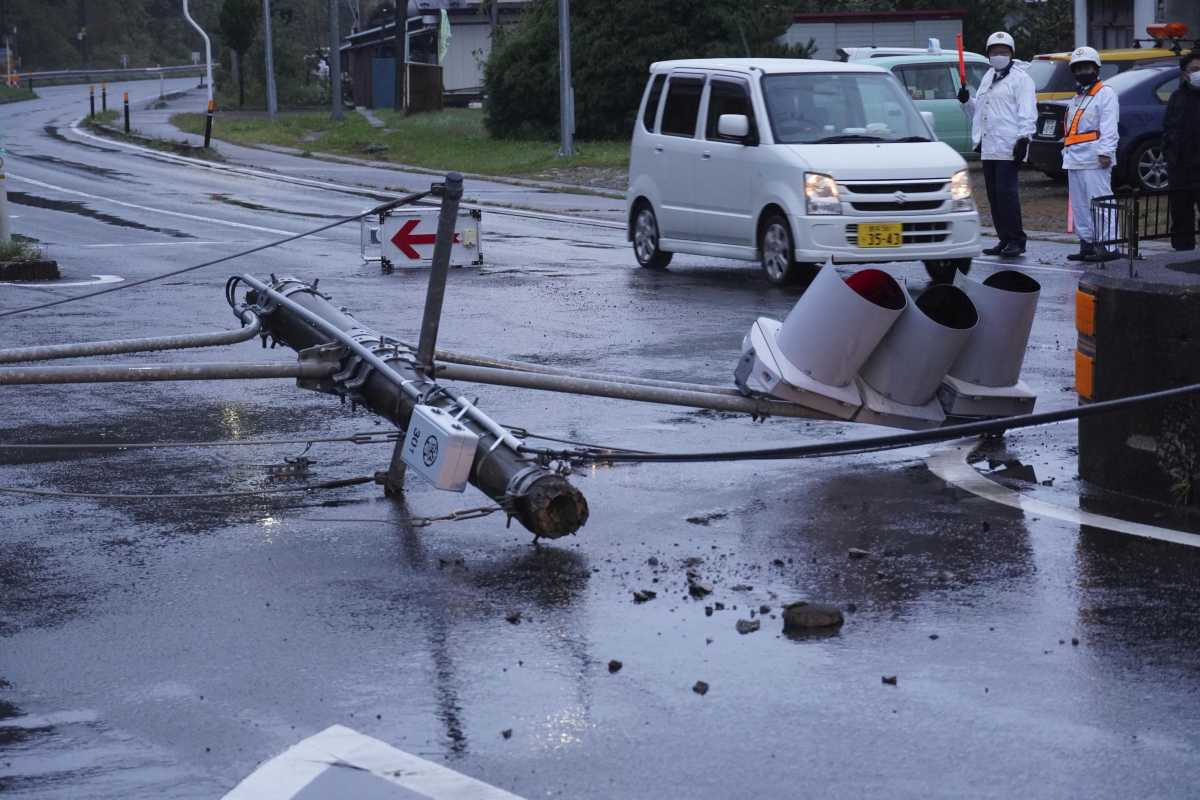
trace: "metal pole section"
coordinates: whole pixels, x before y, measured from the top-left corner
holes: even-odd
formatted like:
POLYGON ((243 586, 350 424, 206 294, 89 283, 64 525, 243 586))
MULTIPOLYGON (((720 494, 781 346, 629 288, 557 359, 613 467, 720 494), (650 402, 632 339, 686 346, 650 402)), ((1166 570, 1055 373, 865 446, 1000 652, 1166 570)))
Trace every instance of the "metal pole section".
POLYGON ((186 20, 201 36, 205 45, 206 67, 207 97, 210 107, 213 100, 213 79, 212 64, 211 43, 209 37, 205 32, 191 16, 188 7, 188 0, 183 0, 182 4, 183 8, 183 13, 186 20))
POLYGON ((31 362, 35 361, 182 349, 189 349, 228 345, 248 341, 261 332, 261 322, 256 315, 246 312, 243 316, 248 319, 246 327, 238 330, 171 336, 51 345, 0 350, 0 364, 31 362))
POLYGON ((101 107, 102 113, 107 111, 107 83, 102 81, 101 88, 101 107))
POLYGON ((95 98, 94 85, 89 85, 89 118, 95 118, 95 98))
POLYGON ((32 367, 0 369, 0 385, 15 385, 173 381, 188 380, 227 380, 289 378, 317 379, 327 377, 336 370, 336 365, 314 362, 258 364, 204 363, 176 365, 123 365, 32 367))
POLYGON ((446 363, 573 378, 639 386, 645 386, 739 397, 745 397, 738 389, 709 385, 630 376, 625 376, 557 368, 525 362, 464 354, 439 350, 434 353, 436 361, 446 363))
POLYGON ((1088 32, 1089 28, 1088 21, 1088 0, 1074 0, 1074 43, 1076 48, 1088 45, 1088 32))
POLYGON ((393 111, 400 112, 404 110, 404 73, 408 56, 407 19, 407 0, 393 0, 394 4, 393 15, 393 27, 394 33, 393 58, 395 63, 394 78, 394 92, 393 111))
POLYGON ((273 48, 272 25, 270 5, 270 0, 263 0, 266 75, 267 109, 270 117, 273 121, 278 110, 273 57, 273 48))
POLYGON ((560 90, 560 126, 561 142, 559 155, 565 157, 574 155, 573 137, 574 133, 574 114, 571 72, 570 31, 570 17, 569 0, 559 0, 560 90))
MULTIPOLYGON (((336 393, 350 394, 376 413, 406 428, 415 405, 424 402, 453 412, 470 406, 463 401, 443 392, 413 369, 411 353, 358 323, 352 316, 337 309, 308 285, 290 278, 278 281, 273 288, 248 275, 240 279, 256 290, 247 297, 251 303, 263 305, 263 325, 277 340, 297 350, 333 344, 349 353, 339 360, 348 377, 334 384, 336 393)), ((506 505, 515 518, 537 536, 553 538, 576 532, 588 519, 587 502, 579 491, 560 475, 534 463, 517 449, 505 445, 494 429, 500 427, 477 411, 468 411, 458 421, 479 436, 470 482, 491 498, 506 505)))
POLYGON ((598 380, 452 364, 438 364, 436 370, 437 377, 446 379, 598 397, 744 413, 756 416, 773 416, 814 419, 830 419, 826 415, 797 404, 710 392, 663 388, 598 380))
POLYGON ((341 79, 339 12, 338 8, 339 0, 329 0, 330 49, 329 64, 329 71, 331 83, 331 110, 332 120, 341 121, 344 115, 341 79))
POLYGON ((130 124, 130 109, 128 96, 128 92, 124 92, 123 95, 124 129, 125 134, 129 134, 131 129, 130 124))
POLYGON ((463 192, 462 175, 455 171, 446 175, 445 184, 436 190, 442 199, 431 270, 417 351, 417 366, 427 376, 433 376, 434 356, 442 311, 451 250, 459 205, 463 192))

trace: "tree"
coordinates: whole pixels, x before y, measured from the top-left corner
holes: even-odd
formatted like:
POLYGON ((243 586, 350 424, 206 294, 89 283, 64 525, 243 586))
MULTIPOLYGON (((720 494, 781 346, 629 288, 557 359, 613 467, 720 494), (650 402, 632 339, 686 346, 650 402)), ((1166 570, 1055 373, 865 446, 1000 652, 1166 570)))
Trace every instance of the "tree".
MULTIPOLYGON (((775 40, 785 32, 791 16, 791 5, 771 0, 642 0, 573 0, 571 6, 573 71, 577 135, 582 139, 628 136, 651 62, 681 57, 772 55, 779 53, 775 40)), ((552 0, 534 0, 515 27, 500 29, 485 68, 486 124, 492 135, 505 138, 554 137, 558 124, 558 30, 557 3, 552 0)))
POLYGON ((260 7, 257 0, 224 0, 219 17, 219 32, 224 43, 233 51, 237 67, 239 91, 239 108, 245 104, 245 55, 256 39, 260 17, 260 7))

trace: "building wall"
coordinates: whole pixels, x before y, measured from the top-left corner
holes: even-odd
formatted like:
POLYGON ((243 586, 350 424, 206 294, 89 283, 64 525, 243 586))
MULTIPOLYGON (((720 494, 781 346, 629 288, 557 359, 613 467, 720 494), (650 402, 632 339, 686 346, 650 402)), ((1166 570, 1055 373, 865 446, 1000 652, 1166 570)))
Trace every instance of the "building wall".
POLYGON ((943 47, 948 49, 954 46, 955 37, 962 29, 960 20, 906 20, 898 21, 798 22, 791 25, 781 40, 788 44, 806 44, 810 38, 814 40, 817 47, 814 58, 837 60, 837 49, 845 47, 881 46, 925 48, 930 37, 939 39, 943 47))
POLYGON ((491 48, 490 28, 486 21, 480 22, 463 22, 452 20, 451 29, 451 40, 443 65, 444 91, 449 92, 482 87, 483 82, 483 65, 491 48))

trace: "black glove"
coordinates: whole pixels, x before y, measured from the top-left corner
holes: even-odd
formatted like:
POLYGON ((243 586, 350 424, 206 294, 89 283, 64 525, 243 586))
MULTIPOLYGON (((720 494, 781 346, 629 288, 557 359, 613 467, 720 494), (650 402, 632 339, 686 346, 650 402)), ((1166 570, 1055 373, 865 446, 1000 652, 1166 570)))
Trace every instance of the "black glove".
POLYGON ((958 101, 962 104, 966 104, 969 102, 970 96, 969 92, 966 86, 962 86, 957 93, 957 97, 958 101))
POLYGON ((1028 153, 1030 140, 1027 138, 1022 137, 1017 140, 1013 148, 1013 159, 1018 162, 1024 162, 1028 153))

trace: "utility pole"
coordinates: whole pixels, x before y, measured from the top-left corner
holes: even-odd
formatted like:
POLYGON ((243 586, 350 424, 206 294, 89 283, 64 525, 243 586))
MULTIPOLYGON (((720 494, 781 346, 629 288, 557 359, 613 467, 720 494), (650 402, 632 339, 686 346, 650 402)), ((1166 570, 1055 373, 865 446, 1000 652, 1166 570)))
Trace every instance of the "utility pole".
POLYGON ((574 117, 573 89, 571 79, 570 26, 569 0, 559 0, 560 78, 560 118, 561 140, 559 155, 565 158, 574 155, 573 137, 575 124, 574 117))
POLYGON ((394 38, 393 50, 395 65, 393 111, 400 112, 404 111, 404 83, 406 75, 407 47, 407 0, 394 0, 393 16, 394 38))
POLYGON ((331 114, 333 120, 340 122, 343 118, 343 104, 341 74, 339 18, 339 0, 329 0, 330 35, 329 73, 331 84, 331 114))
POLYGON ((271 17, 270 0, 263 0, 265 47, 267 109, 270 117, 273 121, 278 111, 273 56, 272 21, 271 17))

